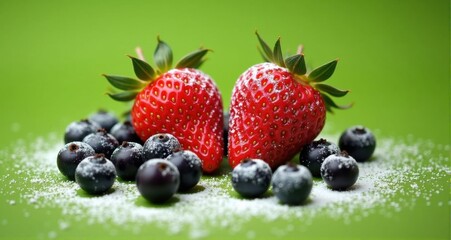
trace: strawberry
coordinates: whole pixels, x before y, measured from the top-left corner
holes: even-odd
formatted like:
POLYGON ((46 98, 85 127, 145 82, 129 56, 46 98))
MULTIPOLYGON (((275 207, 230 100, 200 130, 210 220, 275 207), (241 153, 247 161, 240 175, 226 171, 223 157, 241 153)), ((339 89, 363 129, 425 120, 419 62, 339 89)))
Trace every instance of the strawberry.
POLYGON ((304 58, 302 52, 284 59, 282 54, 279 37, 272 51, 260 36, 256 33, 262 49, 261 53, 266 62, 254 65, 244 72, 237 81, 233 90, 230 111, 228 152, 230 165, 234 167, 247 158, 261 159, 268 163, 273 169, 291 160, 302 147, 315 139, 321 131, 325 123, 326 111, 332 111, 332 108, 347 108, 351 106, 340 106, 334 103, 329 95, 338 97, 346 95, 348 91, 340 90, 320 82, 327 80, 333 74, 338 60, 331 61, 307 74, 304 58))
POLYGON ((170 133, 178 139, 184 149, 190 150, 197 154, 203 163, 203 171, 209 173, 219 168, 223 155, 223 111, 221 95, 213 80, 207 75, 196 68, 203 63, 204 57, 209 50, 201 48, 185 56, 176 64, 175 68, 171 70, 172 60, 172 50, 167 44, 158 38, 158 45, 154 54, 154 60, 157 67, 156 71, 142 58, 131 57, 135 73, 138 79, 111 75, 104 75, 113 86, 124 91, 117 93, 107 93, 113 100, 126 101, 135 100, 131 110, 132 122, 134 128, 139 137, 144 141, 154 134, 161 133, 170 133))

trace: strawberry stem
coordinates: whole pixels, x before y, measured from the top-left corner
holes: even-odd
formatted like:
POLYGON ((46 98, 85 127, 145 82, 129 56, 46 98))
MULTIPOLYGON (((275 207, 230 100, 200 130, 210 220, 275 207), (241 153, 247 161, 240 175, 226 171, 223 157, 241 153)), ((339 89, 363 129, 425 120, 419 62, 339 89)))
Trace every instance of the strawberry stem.
POLYGON ((295 80, 299 83, 305 85, 310 85, 310 81, 309 80, 306 76, 307 75, 294 75, 295 80))

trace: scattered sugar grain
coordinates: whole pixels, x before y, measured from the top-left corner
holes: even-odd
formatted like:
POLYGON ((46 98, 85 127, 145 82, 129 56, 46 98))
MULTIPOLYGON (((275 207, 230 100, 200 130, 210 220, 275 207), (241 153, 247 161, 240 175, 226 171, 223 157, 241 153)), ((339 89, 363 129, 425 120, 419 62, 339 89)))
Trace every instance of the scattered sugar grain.
MULTIPOLYGON (((310 197, 305 205, 292 207, 279 204, 275 196, 250 200, 239 199, 234 196, 229 173, 216 177, 203 177, 199 184, 201 191, 188 194, 176 194, 178 201, 168 208, 154 208, 140 205, 138 201, 143 200, 134 184, 116 181, 113 187, 114 191, 107 195, 92 197, 79 196, 80 189, 76 183, 63 179, 56 166, 56 153, 63 146, 58 138, 38 138, 29 149, 25 143, 16 144, 16 149, 0 152, 2 159, 14 159, 17 163, 6 171, 12 173, 0 176, 0 189, 6 196, 12 196, 8 183, 17 181, 19 174, 25 186, 32 185, 36 187, 21 187, 16 189, 20 195, 23 203, 32 205, 36 208, 59 208, 64 216, 71 216, 59 221, 54 231, 48 233, 49 238, 57 238, 57 231, 63 231, 78 221, 93 224, 111 223, 125 228, 129 227, 132 233, 139 234, 141 226, 150 223, 166 231, 168 235, 174 235, 186 231, 191 239, 207 238, 212 228, 225 228, 232 232, 240 232, 242 224, 257 219, 269 223, 273 221, 299 219, 303 224, 295 228, 289 225, 284 229, 270 229, 276 236, 283 236, 290 232, 308 228, 318 214, 322 215, 326 214, 332 218, 348 223, 359 221, 375 213, 380 213, 389 217, 404 209, 413 209, 418 203, 419 198, 425 200, 425 206, 450 206, 451 202, 433 201, 432 197, 446 192, 448 188, 440 184, 438 180, 448 179, 450 171, 447 165, 449 158, 447 153, 449 146, 441 146, 444 152, 433 156, 433 151, 438 151, 432 142, 416 142, 412 140, 379 139, 374 161, 359 164, 360 174, 356 185, 346 191, 332 191, 321 181, 315 181, 310 197), (383 206, 384 211, 378 210, 377 206, 383 206)), ((249 231, 246 235, 247 239, 259 238, 255 232, 249 231)), ((7 224, 7 220, 3 219, 2 224, 7 224)), ((336 135, 327 139, 337 139, 336 135)))
POLYGON ((55 239, 57 237, 57 233, 54 231, 50 231, 48 234, 48 238, 51 239, 55 239))
POLYGON ((69 228, 70 224, 68 222, 64 221, 59 221, 58 223, 60 231, 61 230, 65 230, 69 228))

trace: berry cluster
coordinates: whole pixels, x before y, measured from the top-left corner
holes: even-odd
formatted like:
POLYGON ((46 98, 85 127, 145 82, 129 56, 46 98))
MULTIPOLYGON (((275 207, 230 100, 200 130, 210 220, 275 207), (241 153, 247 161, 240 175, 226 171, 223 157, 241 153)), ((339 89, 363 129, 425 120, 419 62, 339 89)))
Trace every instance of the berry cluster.
POLYGON ((308 197, 312 189, 313 183, 313 177, 321 177, 330 188, 336 190, 344 190, 348 189, 355 184, 358 178, 359 172, 357 161, 362 162, 367 161, 372 155, 375 149, 375 140, 374 136, 368 129, 361 126, 356 126, 348 129, 341 135, 339 142, 340 147, 324 139, 317 140, 310 143, 303 147, 300 153, 300 165, 295 164, 290 162, 277 168, 273 174, 270 167, 265 161, 258 159, 245 159, 233 169, 232 176, 232 186, 242 197, 249 198, 254 198, 262 196, 269 188, 271 183, 273 192, 280 202, 290 205, 298 205, 303 203, 308 197))
POLYGON ((152 136, 142 145, 130 122, 119 123, 118 119, 113 114, 103 111, 99 111, 87 119, 69 124, 64 137, 66 144, 59 152, 57 156, 57 164, 60 172, 70 180, 75 180, 81 189, 91 194, 103 194, 109 191, 118 177, 125 181, 136 181, 137 188, 143 197, 152 203, 161 203, 167 201, 177 192, 187 191, 197 185, 202 175, 202 162, 196 154, 188 150, 182 150, 181 145, 177 139, 171 134, 157 134, 152 136))
POLYGON ((230 104, 230 113, 223 113, 222 97, 213 79, 197 68, 204 62, 209 49, 201 48, 190 53, 173 65, 173 56, 171 47, 159 38, 153 57, 155 67, 147 62, 138 48, 138 58, 130 56, 136 78, 104 74, 105 79, 118 91, 107 93, 112 99, 120 101, 133 101, 129 120, 122 123, 113 115, 105 111, 100 111, 81 121, 72 123, 67 127, 64 139, 66 144, 58 154, 57 164, 62 174, 78 183, 82 189, 94 194, 107 192, 113 184, 116 175, 125 180, 135 180, 139 191, 143 197, 152 202, 165 202, 176 192, 189 190, 199 182, 202 172, 213 173, 220 167, 223 156, 227 156, 232 169, 232 187, 245 198, 261 197, 271 187, 280 202, 292 205, 302 204, 308 197, 313 187, 313 177, 321 177, 328 186, 335 190, 345 190, 355 184, 359 175, 358 162, 367 161, 373 154, 376 144, 373 133, 361 126, 352 127, 344 132, 339 140, 338 146, 323 139, 314 141, 325 126, 326 112, 348 108, 352 105, 337 105, 332 98, 346 96, 349 90, 341 90, 325 83, 334 73, 339 59, 333 60, 308 72, 302 47, 293 55, 284 58, 279 37, 272 49, 256 32, 260 46, 259 50, 265 62, 253 65, 240 75, 234 87, 230 104), (300 151, 300 165, 288 162, 300 151))

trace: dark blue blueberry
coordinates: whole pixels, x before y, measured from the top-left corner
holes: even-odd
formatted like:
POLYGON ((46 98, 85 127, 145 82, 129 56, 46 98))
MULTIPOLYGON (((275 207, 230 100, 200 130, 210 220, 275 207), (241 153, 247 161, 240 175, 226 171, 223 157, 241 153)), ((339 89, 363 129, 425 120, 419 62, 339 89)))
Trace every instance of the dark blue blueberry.
POLYGON ((136 133, 130 121, 126 121, 123 123, 118 123, 114 125, 110 132, 110 134, 114 136, 118 141, 120 144, 124 141, 131 142, 135 142, 141 144, 142 144, 142 141, 136 133))
POLYGON ((65 144, 72 142, 78 141, 82 141, 84 137, 92 133, 94 133, 101 127, 96 123, 86 119, 81 120, 73 122, 68 125, 65 131, 64 140, 65 144))
POLYGON ((376 145, 376 141, 374 136, 370 130, 362 126, 355 126, 347 129, 340 137, 339 142, 339 146, 341 150, 345 151, 357 161, 362 162, 367 161, 371 157, 374 152, 376 145))
POLYGON ((162 159, 152 159, 142 164, 137 173, 136 180, 137 187, 141 195, 147 200, 153 203, 162 203, 168 200, 176 193, 180 183, 180 175, 178 170, 176 166, 170 162, 166 160, 162 159))
POLYGON ((297 165, 292 163, 288 163, 288 164, 280 166, 275 172, 273 176, 272 184, 272 188, 273 192, 279 200, 282 203, 290 205, 298 205, 303 203, 308 197, 312 189, 313 183, 312 176, 309 170, 305 167, 301 165, 297 165))
POLYGON ((103 154, 97 154, 90 157, 85 158, 77 167, 75 173, 75 179, 81 189, 91 194, 101 194, 106 192, 111 188, 114 183, 116 176, 116 172, 115 168, 113 164, 110 160, 106 159, 103 154))
POLYGON ((245 159, 233 169, 232 174, 232 185, 235 190, 242 196, 246 198, 254 198, 258 197, 262 195, 267 191, 269 187, 271 182, 272 172, 270 167, 267 163, 262 160, 258 159, 245 159))
POLYGON ((326 184, 331 188, 337 190, 344 190, 354 185, 358 178, 359 173, 359 169, 357 163, 354 158, 350 156, 344 151, 342 153, 331 155, 325 159, 321 167, 321 175, 326 184))
POLYGON ((113 114, 101 109, 102 110, 98 110, 98 112, 94 113, 89 116, 89 120, 90 120, 97 123, 100 127, 105 129, 108 133, 110 131, 113 126, 119 122, 118 118, 113 114))
POLYGON ((187 150, 183 150, 174 153, 167 157, 166 161, 167 160, 172 163, 176 166, 180 174, 180 184, 178 190, 180 192, 186 191, 196 186, 200 179, 202 175, 202 162, 196 154, 191 151, 187 150))
POLYGON ((111 135, 107 133, 105 129, 102 128, 97 130, 97 132, 90 134, 83 139, 83 143, 84 142, 88 144, 93 148, 96 153, 100 153, 104 154, 106 158, 110 158, 113 152, 119 145, 118 141, 111 135))
POLYGON ((142 147, 140 144, 132 142, 123 141, 119 147, 115 149, 111 156, 111 160, 116 168, 117 174, 121 179, 129 181, 136 179, 136 174, 139 167, 144 163, 144 159, 142 155, 142 147))
POLYGON ((143 151, 145 160, 157 158, 161 158, 163 159, 167 157, 171 154, 177 151, 181 150, 181 146, 178 140, 172 135, 163 133, 164 134, 156 134, 152 136, 147 140, 143 146, 143 151))
POLYGON ((223 130, 224 148, 224 156, 228 156, 228 141, 229 125, 229 121, 230 115, 228 111, 226 112, 224 112, 223 121, 223 130))
POLYGON ((79 163, 84 159, 95 154, 95 152, 92 147, 85 143, 81 142, 72 142, 67 144, 58 152, 57 159, 57 165, 60 172, 70 180, 75 180, 75 170, 79 163))
POLYGON ((321 165, 325 158, 326 158, 330 155, 335 154, 341 152, 337 145, 331 143, 324 139, 320 139, 309 144, 303 147, 300 156, 300 164, 306 166, 314 177, 321 177, 320 171, 321 165))

